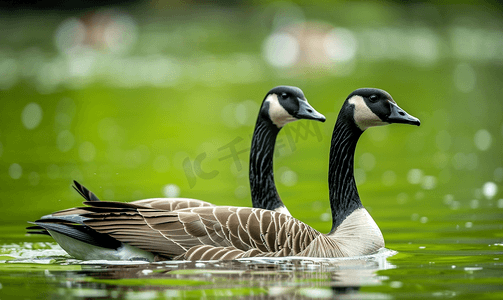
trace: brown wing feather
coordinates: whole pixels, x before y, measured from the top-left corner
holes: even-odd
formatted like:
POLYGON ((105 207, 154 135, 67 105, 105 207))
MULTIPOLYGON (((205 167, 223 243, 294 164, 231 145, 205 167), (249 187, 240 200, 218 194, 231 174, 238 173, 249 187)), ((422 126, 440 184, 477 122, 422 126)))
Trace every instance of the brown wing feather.
POLYGON ((215 205, 211 203, 195 199, 187 198, 153 198, 149 199, 146 199, 129 202, 131 203, 153 208, 167 211, 171 211, 188 208, 201 207, 214 207, 215 205))
POLYGON ((165 211, 140 204, 135 208, 133 202, 126 205, 111 203, 104 207, 103 202, 87 202, 91 206, 85 216, 91 219, 84 223, 99 232, 106 233, 121 241, 151 252, 169 257, 178 257, 191 260, 200 259, 232 259, 241 257, 262 256, 277 256, 294 255, 302 251, 319 233, 303 223, 289 216, 272 211, 252 208, 224 207, 202 207, 190 208, 173 211, 165 211), (303 232, 309 230, 309 234, 303 232))

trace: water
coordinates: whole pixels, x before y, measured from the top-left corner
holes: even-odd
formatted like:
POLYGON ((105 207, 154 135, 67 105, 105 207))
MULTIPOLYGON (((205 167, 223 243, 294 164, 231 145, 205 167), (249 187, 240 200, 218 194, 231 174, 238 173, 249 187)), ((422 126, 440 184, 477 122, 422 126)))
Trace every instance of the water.
POLYGON ((221 298, 460 299, 503 299, 503 234, 503 108, 501 97, 502 17, 487 5, 458 6, 408 5, 351 2, 305 7, 285 2, 252 7, 190 7, 167 9, 147 6, 81 12, 0 12, 0 76, 0 275, 0 299, 40 299, 107 298, 118 299, 221 298), (293 215, 322 232, 330 231, 327 178, 329 141, 337 113, 345 97, 355 88, 372 86, 388 90, 400 106, 423 122, 420 127, 394 125, 370 129, 361 136, 355 155, 355 174, 361 199, 383 233, 388 251, 361 258, 323 260, 311 259, 245 260, 226 262, 82 262, 67 256, 49 237, 25 235, 27 223, 53 211, 81 205, 82 200, 71 187, 72 180, 78 180, 104 200, 125 201, 166 196, 192 197, 223 205, 250 206, 247 171, 248 149, 259 102, 270 88, 280 84, 299 85, 312 105, 328 118, 325 124, 303 121, 287 125, 279 134, 274 160, 277 190, 293 215), (300 29, 308 29, 312 39, 305 38, 300 29), (273 43, 275 36, 285 43, 273 43), (99 28, 108 28, 104 36, 99 28))

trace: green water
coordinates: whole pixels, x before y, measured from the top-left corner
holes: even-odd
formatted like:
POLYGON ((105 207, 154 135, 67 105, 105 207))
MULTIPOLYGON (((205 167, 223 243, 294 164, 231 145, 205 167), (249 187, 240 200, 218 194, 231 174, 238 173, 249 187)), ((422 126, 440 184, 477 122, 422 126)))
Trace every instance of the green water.
MULTIPOLYGON (((0 221, 0 299, 95 298, 140 299, 248 297, 252 298, 431 299, 499 299, 503 297, 502 275, 503 233, 503 109, 501 94, 503 51, 503 19, 497 8, 489 5, 456 6, 352 4, 300 6, 284 3, 235 6, 193 6, 153 7, 142 3, 123 8, 114 20, 126 29, 118 44, 97 35, 75 49, 65 33, 78 32, 86 20, 84 12, 0 12, 0 199, 3 211, 0 221), (356 150, 355 172, 361 199, 383 232, 387 248, 396 251, 357 259, 320 261, 300 260, 134 264, 77 261, 69 257, 50 238, 24 234, 26 223, 53 211, 81 205, 82 198, 70 187, 75 178, 103 199, 121 201, 168 196, 190 197, 224 205, 250 206, 247 170, 249 145, 258 107, 267 90, 279 84, 300 86, 311 104, 328 118, 325 124, 301 121, 287 125, 279 134, 275 159, 275 174, 279 193, 293 215, 323 232, 330 231, 327 178, 329 145, 335 119, 345 97, 355 88, 372 86, 387 90, 401 107, 421 120, 421 127, 394 125, 370 129, 362 135, 356 150), (303 24, 316 36, 342 36, 343 48, 327 48, 322 56, 305 39, 295 24, 303 24), (274 34, 289 33, 275 38, 287 47, 298 49, 296 57, 267 42, 274 34), (199 156, 202 172, 193 166, 199 156), (70 17, 82 17, 80 24, 70 17)), ((333 40, 314 40, 313 45, 332 45, 333 40)))

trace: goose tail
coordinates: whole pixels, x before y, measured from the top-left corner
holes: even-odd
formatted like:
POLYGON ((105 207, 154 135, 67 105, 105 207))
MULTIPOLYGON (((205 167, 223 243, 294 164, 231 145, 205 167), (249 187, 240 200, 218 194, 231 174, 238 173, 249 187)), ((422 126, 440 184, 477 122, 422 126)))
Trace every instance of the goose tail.
POLYGON ((75 180, 73 181, 74 185, 72 187, 84 198, 88 201, 100 201, 98 197, 93 193, 81 184, 75 180))

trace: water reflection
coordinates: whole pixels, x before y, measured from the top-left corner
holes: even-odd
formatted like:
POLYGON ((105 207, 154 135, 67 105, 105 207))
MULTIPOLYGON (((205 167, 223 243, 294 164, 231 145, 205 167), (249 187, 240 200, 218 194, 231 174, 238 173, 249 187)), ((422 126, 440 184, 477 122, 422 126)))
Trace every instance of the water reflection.
POLYGON ((385 249, 378 254, 353 258, 333 259, 299 258, 254 258, 229 261, 206 261, 202 262, 172 261, 152 263, 91 261, 81 262, 82 270, 75 278, 69 278, 61 283, 57 293, 86 298, 112 297, 118 299, 128 299, 132 298, 153 299, 176 297, 243 297, 265 296, 289 298, 294 297, 319 298, 330 298, 338 295, 355 293, 363 286, 380 285, 385 277, 376 275, 376 271, 394 268, 386 259, 397 252, 385 249))

